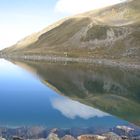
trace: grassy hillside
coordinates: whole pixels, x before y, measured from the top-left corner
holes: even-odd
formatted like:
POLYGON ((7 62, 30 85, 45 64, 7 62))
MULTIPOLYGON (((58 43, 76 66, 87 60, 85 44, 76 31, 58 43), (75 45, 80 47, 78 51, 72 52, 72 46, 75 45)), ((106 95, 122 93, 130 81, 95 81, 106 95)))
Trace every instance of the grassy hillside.
POLYGON ((88 12, 64 19, 50 26, 38 33, 29 36, 11 47, 2 51, 7 55, 35 55, 33 54, 45 56, 46 55, 65 56, 66 53, 68 57, 88 57, 114 59, 118 59, 130 61, 130 60, 139 61, 140 51, 140 39, 139 41, 140 35, 140 0, 130 0, 127 2, 123 3, 109 7, 101 9, 88 12))

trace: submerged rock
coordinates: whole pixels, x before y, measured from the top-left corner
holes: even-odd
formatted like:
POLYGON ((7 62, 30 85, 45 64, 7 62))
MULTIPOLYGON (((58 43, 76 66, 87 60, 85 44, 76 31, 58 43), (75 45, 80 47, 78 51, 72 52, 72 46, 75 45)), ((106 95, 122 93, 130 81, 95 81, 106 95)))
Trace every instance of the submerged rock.
POLYGON ((126 126, 117 126, 116 128, 121 130, 127 133, 131 132, 129 131, 134 131, 134 129, 126 126))

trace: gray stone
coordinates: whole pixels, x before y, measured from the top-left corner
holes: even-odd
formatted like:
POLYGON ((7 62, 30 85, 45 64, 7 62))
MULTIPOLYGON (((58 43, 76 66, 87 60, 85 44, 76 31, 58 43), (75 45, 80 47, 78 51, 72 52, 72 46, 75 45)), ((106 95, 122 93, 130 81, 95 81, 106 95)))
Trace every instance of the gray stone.
POLYGON ((105 140, 122 140, 122 138, 116 134, 112 132, 109 132, 102 135, 104 136, 108 139, 105 140))
POLYGON ((62 140, 77 140, 75 138, 70 135, 65 135, 65 136, 60 139, 62 140))
POLYGON ((50 133, 48 137, 47 136, 47 140, 60 140, 57 134, 53 133, 50 133))
POLYGON ((0 137, 0 140, 7 140, 4 138, 0 137))
POLYGON ((106 140, 106 137, 105 136, 97 135, 82 135, 77 138, 79 140, 106 140))

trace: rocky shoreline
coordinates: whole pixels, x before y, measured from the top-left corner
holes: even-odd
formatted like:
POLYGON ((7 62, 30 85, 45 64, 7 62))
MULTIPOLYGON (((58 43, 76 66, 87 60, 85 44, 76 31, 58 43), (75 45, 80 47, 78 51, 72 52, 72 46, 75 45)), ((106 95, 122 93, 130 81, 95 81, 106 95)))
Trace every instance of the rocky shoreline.
POLYGON ((64 129, 60 129, 56 128, 52 129, 48 129, 43 127, 34 127, 10 128, 0 128, 0 140, 140 140, 140 128, 135 126, 130 127, 128 126, 117 126, 107 131, 99 130, 98 131, 92 128, 84 129, 80 128, 64 129))
POLYGON ((110 59, 94 58, 83 58, 81 57, 77 58, 73 57, 59 56, 48 56, 32 55, 20 55, 22 56, 16 55, 10 55, 12 56, 8 55, 9 56, 5 55, 0 55, 0 58, 15 60, 23 60, 27 61, 25 60, 32 61, 43 61, 60 62, 66 62, 83 63, 96 64, 109 66, 114 67, 119 67, 127 69, 127 68, 131 69, 135 69, 140 70, 140 64, 138 63, 123 62, 119 60, 110 59))

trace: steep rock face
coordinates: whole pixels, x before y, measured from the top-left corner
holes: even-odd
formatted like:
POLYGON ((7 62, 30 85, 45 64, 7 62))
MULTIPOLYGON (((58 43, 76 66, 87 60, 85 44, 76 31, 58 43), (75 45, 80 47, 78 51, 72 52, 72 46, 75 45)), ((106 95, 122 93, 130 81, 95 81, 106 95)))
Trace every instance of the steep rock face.
POLYGON ((68 57, 86 57, 109 58, 116 58, 129 59, 129 60, 133 59, 138 61, 140 54, 140 39, 139 41, 140 33, 140 0, 130 0, 128 1, 114 6, 92 11, 64 19, 45 29, 38 33, 36 33, 20 41, 16 44, 11 47, 4 50, 2 52, 8 55, 20 55, 18 54, 27 55, 34 55, 32 54, 41 55, 48 55, 65 56, 66 53, 68 57))

